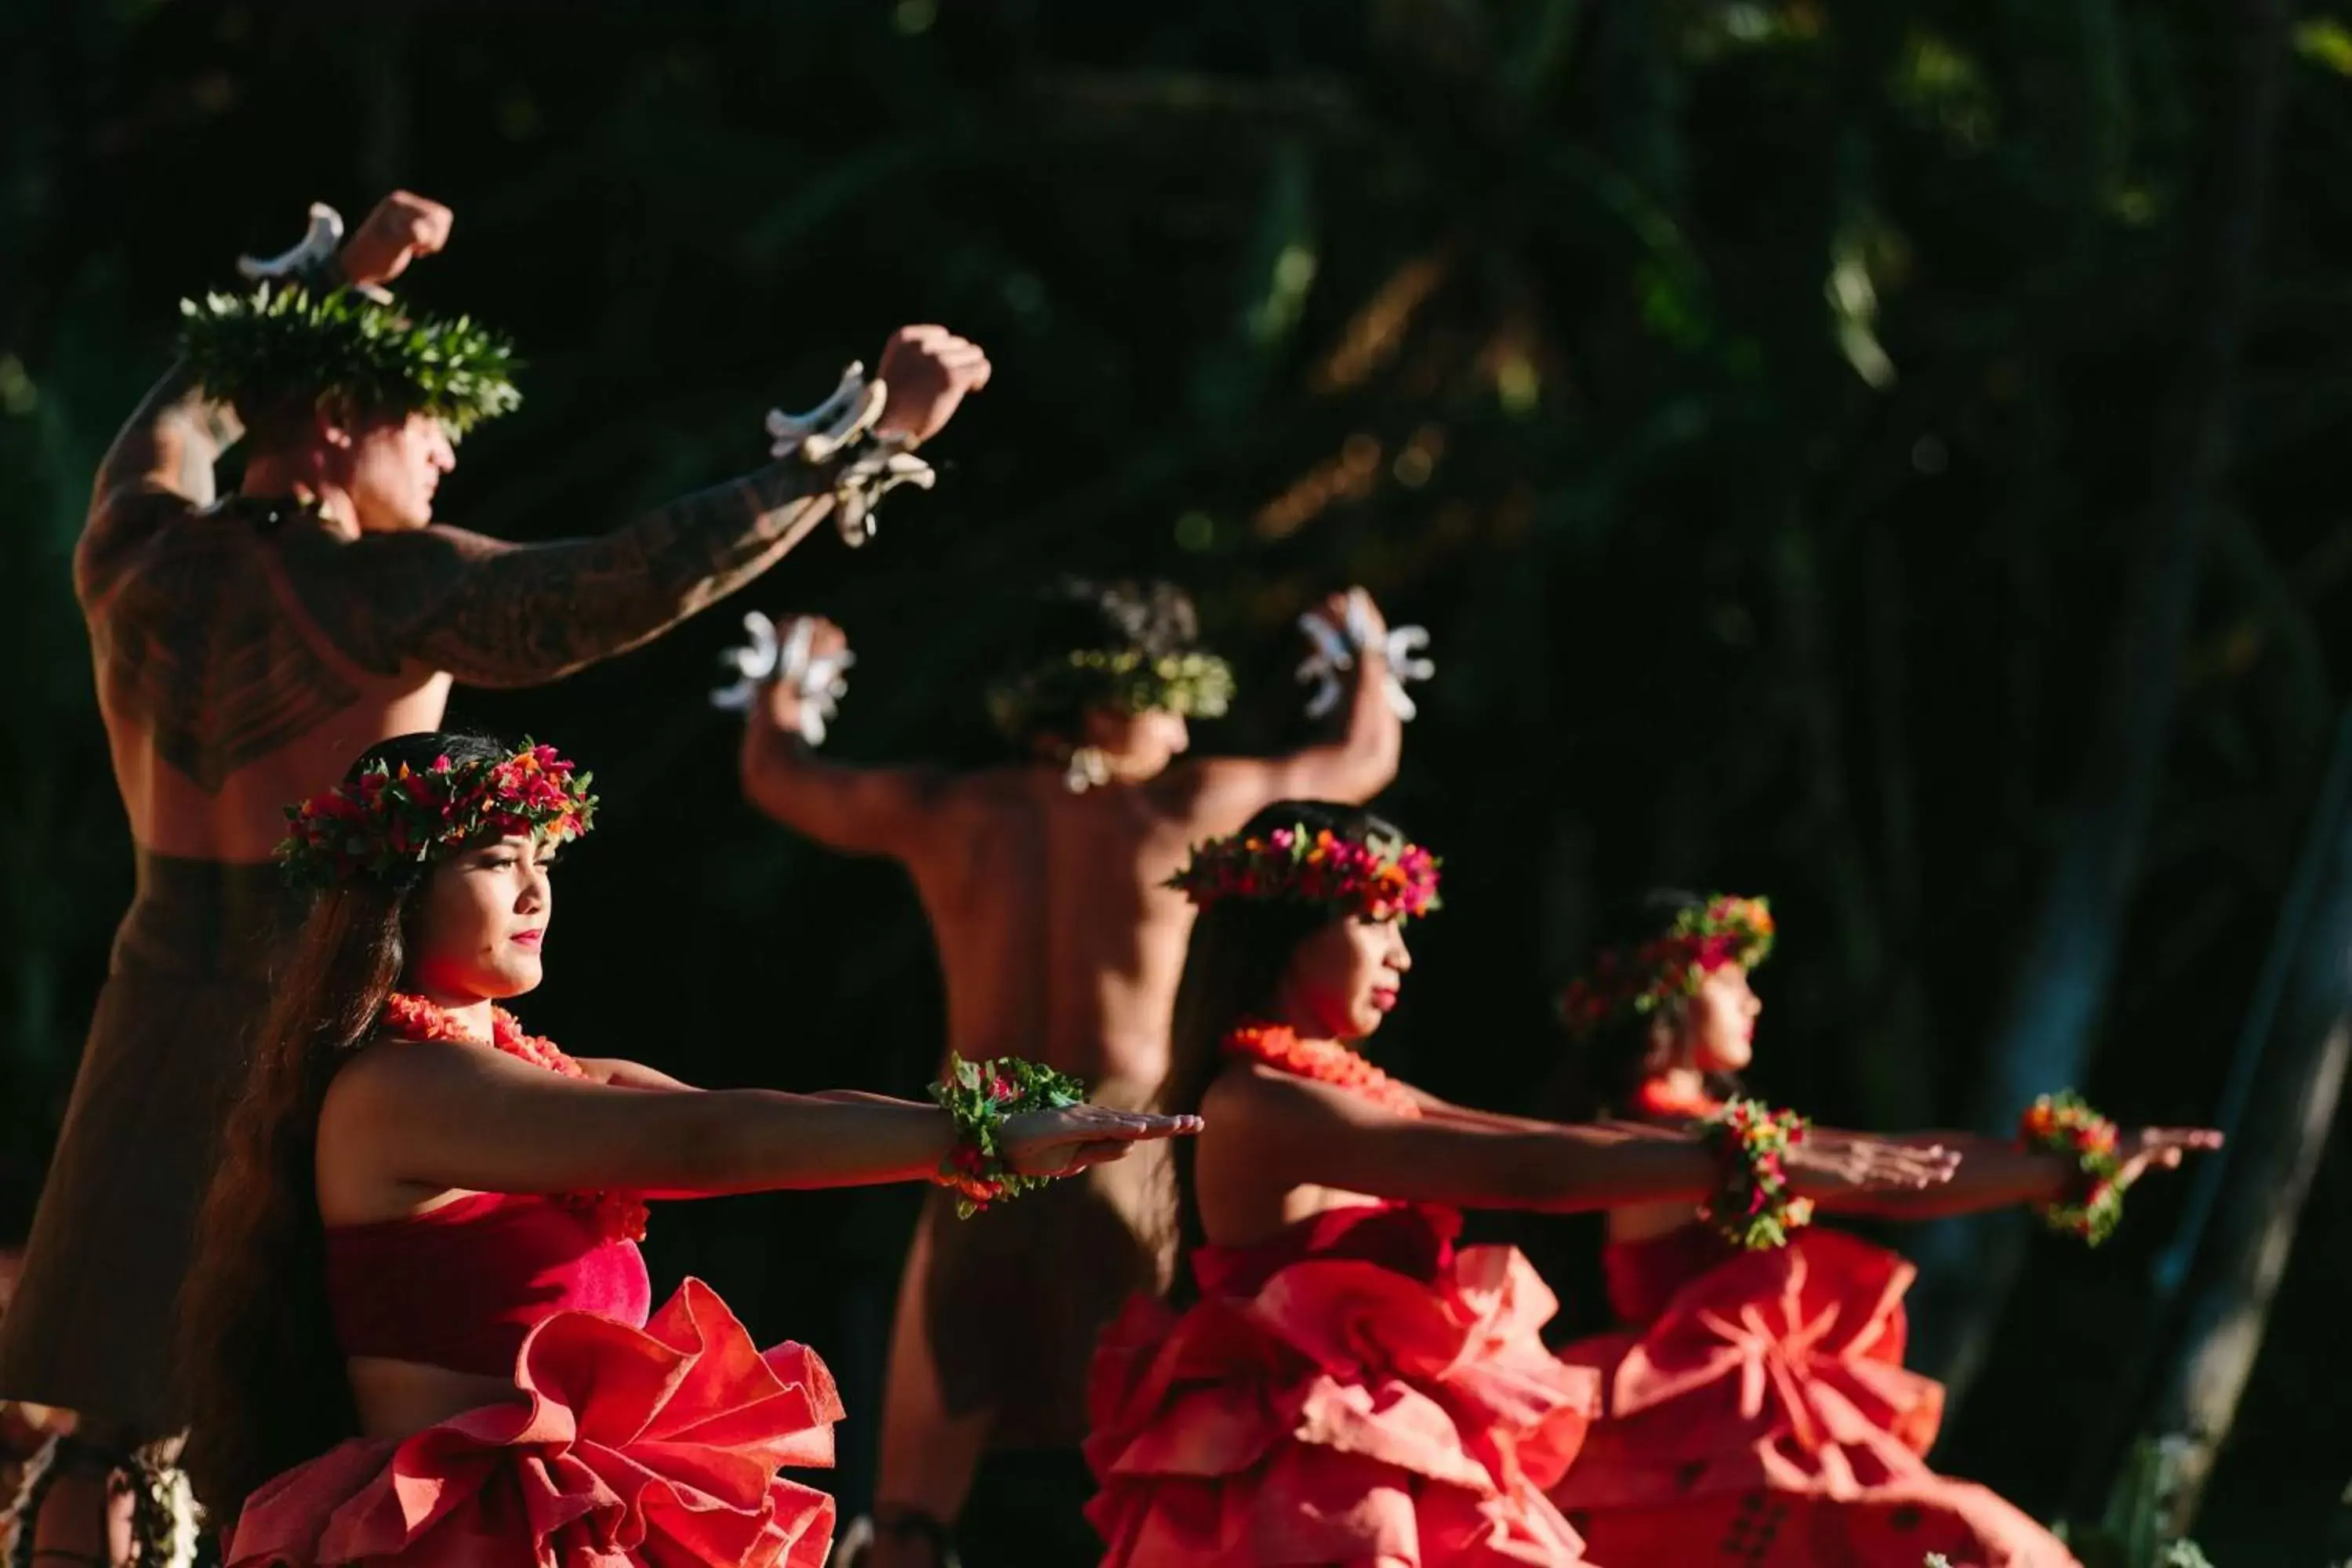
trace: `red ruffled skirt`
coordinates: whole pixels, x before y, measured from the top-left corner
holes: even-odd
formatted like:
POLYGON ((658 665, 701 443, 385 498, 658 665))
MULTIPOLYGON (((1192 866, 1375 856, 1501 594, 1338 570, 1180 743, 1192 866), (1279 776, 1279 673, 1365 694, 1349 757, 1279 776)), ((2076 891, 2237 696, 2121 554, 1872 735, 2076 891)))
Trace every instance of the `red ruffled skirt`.
POLYGON ((640 1564, 668 1568, 823 1568, 830 1545, 835 1508, 827 1494, 779 1478, 780 1468, 831 1466, 834 1424, 844 1413, 829 1372, 813 1351, 791 1342, 762 1352, 709 1287, 691 1279, 641 1329, 585 1312, 558 1312, 532 1329, 517 1360, 521 1400, 471 1410, 404 1438, 354 1439, 269 1481, 246 1502, 226 1553, 227 1568, 389 1562, 409 1568, 614 1568, 640 1564))
POLYGON ((1449 1211, 1381 1205, 1320 1215, 1258 1248, 1203 1248, 1193 1260, 1203 1299, 1180 1314, 1159 1300, 1137 1297, 1100 1339, 1088 1390, 1094 1429, 1085 1450, 1101 1488, 1087 1514, 1109 1544, 1105 1563, 1135 1568, 1202 1564, 1562 1564, 1583 1563, 1580 1541, 1544 1494, 1573 1459, 1598 1397, 1592 1373, 1562 1365, 1538 1338, 1557 1300, 1514 1248, 1452 1248, 1461 1220, 1449 1211))
POLYGON ((1681 1286, 1646 1329, 1580 1342, 1562 1359, 1601 1374, 1607 1404, 1576 1463, 1550 1497, 1576 1521, 1596 1559, 1612 1563, 1740 1564, 1742 1568, 1917 1568, 1927 1552, 1942 1552, 1956 1568, 2080 1568, 2050 1531, 1982 1486, 1937 1475, 1924 1462, 1941 1422, 1942 1386, 1902 1365, 1906 1331, 1901 1299, 1916 1271, 1899 1256, 1834 1231, 1807 1230, 1780 1250, 1734 1255, 1681 1286))

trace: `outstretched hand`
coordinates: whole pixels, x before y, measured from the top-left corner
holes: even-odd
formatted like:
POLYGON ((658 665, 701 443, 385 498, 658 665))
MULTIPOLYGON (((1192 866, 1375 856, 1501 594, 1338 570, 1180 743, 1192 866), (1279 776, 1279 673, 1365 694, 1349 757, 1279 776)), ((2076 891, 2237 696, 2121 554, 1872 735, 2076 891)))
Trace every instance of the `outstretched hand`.
POLYGON ((1857 1193, 1924 1190, 1948 1183, 1959 1166, 1961 1154, 1939 1145, 1913 1145, 1865 1136, 1813 1129, 1786 1152, 1784 1164, 1798 1196, 1832 1200, 1857 1193))
POLYGON ((1079 1104, 1061 1109, 1023 1112, 1008 1118, 998 1141, 1010 1165, 1022 1175, 1059 1177, 1125 1156, 1136 1143, 1193 1134, 1202 1130, 1202 1118, 1120 1111, 1092 1104, 1079 1104))
POLYGON ((2218 1150, 2223 1144, 2223 1135, 2217 1130, 2147 1128, 2126 1131, 2118 1138, 2116 1152, 2118 1164, 2117 1182, 2127 1186, 2151 1169, 2178 1169, 2187 1152, 2218 1150))
POLYGON ((438 253, 446 244, 454 218, 450 209, 446 205, 406 191, 395 191, 385 196, 344 244, 338 258, 346 281, 356 287, 375 287, 399 277, 415 258, 438 253))
POLYGON ((938 325, 905 326, 891 336, 882 351, 877 374, 887 388, 886 404, 875 427, 878 435, 902 437, 909 445, 919 445, 946 426, 966 395, 986 386, 992 367, 982 348, 938 325))

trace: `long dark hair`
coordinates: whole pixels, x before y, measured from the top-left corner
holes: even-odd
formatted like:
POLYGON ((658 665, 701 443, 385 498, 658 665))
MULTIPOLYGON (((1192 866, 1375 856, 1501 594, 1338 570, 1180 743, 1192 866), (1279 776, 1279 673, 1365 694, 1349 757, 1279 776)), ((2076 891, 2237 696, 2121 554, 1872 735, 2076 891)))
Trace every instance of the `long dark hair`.
MULTIPOLYGON (((184 1460, 196 1492, 217 1519, 229 1520, 264 1480, 358 1434, 357 1419, 326 1290, 323 1229, 315 1192, 315 1141, 321 1105, 334 1075, 374 1034, 382 1007, 404 971, 411 921, 428 868, 420 866, 390 881, 365 879, 328 888, 314 901, 289 960, 275 970, 273 1002, 258 1031, 201 1215, 193 1265, 182 1294, 183 1357, 193 1421, 184 1460)), ((374 761, 422 769, 441 754, 458 763, 498 760, 514 749, 478 734, 417 733, 382 742, 357 759, 346 781, 374 761)))
MULTIPOLYGON (((1160 1096, 1160 1110, 1171 1114, 1195 1113, 1223 1065, 1222 1041, 1237 1024, 1265 1016, 1298 947, 1336 918, 1328 909, 1302 902, 1232 899, 1204 910, 1193 924, 1171 1016, 1170 1071, 1160 1096)), ((1243 827, 1244 836, 1262 836, 1287 827, 1328 831, 1345 839, 1403 838, 1401 830, 1362 807, 1317 801, 1285 801, 1265 806, 1243 827)), ((1191 1294, 1190 1258, 1204 1238, 1195 1198, 1193 1140, 1179 1139, 1171 1143, 1175 1185, 1176 1256, 1171 1290, 1180 1300, 1191 1294)))
MULTIPOLYGON (((1677 995, 1651 1014, 1619 1013, 1571 1047, 1543 1110, 1560 1121, 1581 1121, 1624 1113, 1642 1082, 1671 1067, 1671 1040, 1678 1032, 1688 1002, 1677 995)), ((1596 934, 1592 954, 1612 948, 1626 952, 1670 933, 1682 912, 1707 904, 1703 895, 1681 889, 1657 888, 1646 890, 1619 909, 1596 934)), ((1717 1075, 1708 1080, 1708 1092, 1721 1096, 1736 1089, 1738 1080, 1730 1075, 1717 1075)))

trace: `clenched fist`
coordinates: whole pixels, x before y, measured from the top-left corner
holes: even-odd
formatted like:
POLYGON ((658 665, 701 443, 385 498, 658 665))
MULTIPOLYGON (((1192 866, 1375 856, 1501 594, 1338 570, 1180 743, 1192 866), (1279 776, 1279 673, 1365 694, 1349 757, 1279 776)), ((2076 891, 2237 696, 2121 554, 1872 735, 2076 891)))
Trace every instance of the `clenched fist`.
POLYGON ((877 434, 901 436, 913 445, 929 438, 947 424, 966 395, 986 386, 992 367, 982 348, 934 324, 903 327, 887 341, 880 357, 877 375, 887 386, 887 401, 876 426, 877 434))
POLYGON ((446 245, 453 219, 449 207, 406 191, 395 191, 383 198, 341 247, 338 258, 346 280, 356 287, 382 285, 400 276, 414 259, 436 253, 446 245))

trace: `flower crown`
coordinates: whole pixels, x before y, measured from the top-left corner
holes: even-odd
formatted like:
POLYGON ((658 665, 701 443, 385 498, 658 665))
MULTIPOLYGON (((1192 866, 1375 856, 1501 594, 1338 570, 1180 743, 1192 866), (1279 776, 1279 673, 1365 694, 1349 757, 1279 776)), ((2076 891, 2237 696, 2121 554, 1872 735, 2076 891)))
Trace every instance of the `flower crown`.
POLYGON ((1630 949, 1606 948, 1596 955, 1591 973, 1570 984, 1559 1003, 1561 1017, 1572 1035, 1581 1038, 1622 1015, 1647 1016, 1666 1002, 1696 994, 1708 973, 1728 965, 1750 971, 1769 955, 1776 930, 1767 899, 1720 895, 1680 910, 1667 932, 1630 949))
POLYGON ((1275 830, 1264 837, 1234 836, 1211 840, 1195 848, 1191 862, 1163 885, 1184 892, 1192 903, 1204 910, 1227 900, 1288 900, 1326 906, 1334 912, 1381 921, 1412 919, 1438 909, 1439 859, 1419 846, 1389 838, 1352 839, 1300 826, 1275 830))
POLYGON ((184 355, 207 395, 227 402, 338 394, 366 413, 429 413, 457 437, 478 422, 511 411, 521 398, 510 377, 515 365, 511 343, 464 318, 419 320, 350 288, 317 295, 299 284, 264 284, 249 295, 215 294, 182 303, 184 355))
POLYGON ((588 792, 591 777, 550 747, 526 742, 521 749, 503 758, 455 763, 444 754, 423 771, 374 760, 355 779, 288 808, 289 837, 278 847, 277 857, 293 879, 312 886, 334 885, 365 878, 382 879, 425 863, 442 851, 512 835, 528 835, 562 844, 589 832, 597 798, 588 792))
POLYGON ((1041 718, 1108 707, 1129 715, 1162 710, 1186 717, 1217 718, 1225 714, 1235 689, 1230 667, 1219 657, 1200 651, 1154 657, 1139 647, 1076 649, 995 683, 986 698, 992 720, 1005 736, 1018 739, 1041 718))

